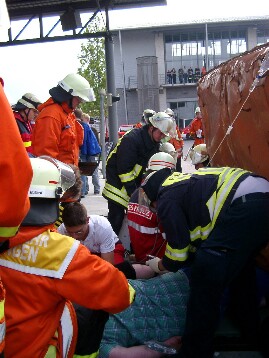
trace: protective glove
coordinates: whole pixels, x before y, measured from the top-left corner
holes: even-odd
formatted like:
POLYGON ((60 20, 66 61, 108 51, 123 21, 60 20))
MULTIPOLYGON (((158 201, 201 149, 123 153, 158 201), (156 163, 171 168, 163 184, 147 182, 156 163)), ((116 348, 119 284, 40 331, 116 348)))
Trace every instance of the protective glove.
POLYGON ((146 261, 146 265, 147 265, 155 272, 160 274, 160 273, 162 274, 168 272, 165 270, 163 271, 159 269, 158 264, 160 260, 161 262, 161 259, 157 257, 154 258, 150 260, 146 261))
POLYGON ((199 128, 196 132, 197 139, 198 138, 202 138, 202 130, 200 129, 199 128))

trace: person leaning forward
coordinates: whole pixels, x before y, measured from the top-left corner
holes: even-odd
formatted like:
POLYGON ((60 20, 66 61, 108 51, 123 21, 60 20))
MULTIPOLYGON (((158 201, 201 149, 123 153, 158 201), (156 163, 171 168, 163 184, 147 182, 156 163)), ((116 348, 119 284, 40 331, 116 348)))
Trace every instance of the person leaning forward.
POLYGON ((61 161, 68 164, 73 164, 78 166, 79 154, 79 148, 83 142, 83 129, 76 119, 73 110, 82 102, 95 101, 94 93, 87 80, 78 74, 71 74, 67 75, 63 80, 59 82, 57 86, 50 89, 49 92, 51 96, 46 102, 38 106, 39 114, 37 117, 33 132, 32 140, 33 154, 37 156, 44 155, 48 155, 61 161))
POLYGON ((175 120, 163 112, 159 112, 149 118, 149 123, 140 128, 135 128, 128 132, 120 139, 115 147, 108 156, 106 166, 106 182, 102 194, 108 201, 108 218, 115 233, 118 235, 121 228, 124 217, 125 211, 127 209, 129 200, 131 195, 140 185, 143 173, 147 166, 149 160, 151 156, 159 151, 159 146, 161 139, 168 135, 175 136, 175 120))
POLYGON ((268 241, 269 225, 269 182, 264 178, 242 169, 226 167, 222 168, 201 168, 192 174, 170 173, 168 169, 162 169, 144 181, 142 185, 142 190, 147 197, 150 206, 157 207, 157 213, 166 234, 167 243, 165 255, 162 260, 155 258, 146 263, 156 272, 163 270, 175 271, 186 264, 188 258, 190 263, 190 297, 187 310, 186 328, 182 340, 182 346, 180 357, 193 358, 212 358, 214 353, 214 334, 219 322, 219 309, 222 295, 226 287, 232 283, 234 287, 240 285, 241 299, 240 303, 237 307, 237 319, 243 336, 253 342, 257 336, 259 322, 255 291, 255 274, 254 257, 268 241))

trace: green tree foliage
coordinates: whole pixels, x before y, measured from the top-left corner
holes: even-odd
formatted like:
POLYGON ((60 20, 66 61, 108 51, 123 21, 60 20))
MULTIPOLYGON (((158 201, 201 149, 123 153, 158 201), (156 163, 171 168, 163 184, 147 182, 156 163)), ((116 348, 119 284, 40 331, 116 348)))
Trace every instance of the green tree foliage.
MULTIPOLYGON (((90 38, 86 43, 81 45, 81 52, 78 57, 81 66, 77 72, 87 79, 94 91, 96 98, 96 102, 85 103, 80 106, 85 113, 89 113, 93 117, 100 117, 100 98, 99 93, 100 89, 106 89, 106 75, 105 52, 105 38, 90 38)), ((88 26, 85 32, 88 33, 94 33, 104 31, 104 28, 101 28, 101 20, 97 15, 91 22, 88 26)))

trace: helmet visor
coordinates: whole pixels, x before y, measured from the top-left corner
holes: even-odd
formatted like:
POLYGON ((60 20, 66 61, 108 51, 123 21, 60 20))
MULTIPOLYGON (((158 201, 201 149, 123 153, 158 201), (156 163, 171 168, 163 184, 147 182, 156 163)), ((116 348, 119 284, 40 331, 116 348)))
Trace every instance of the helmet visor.
POLYGON ((193 166, 194 165, 204 162, 207 158, 209 156, 200 153, 193 150, 192 149, 192 153, 190 155, 192 162, 193 166))
POLYGON ((75 174, 72 168, 68 165, 56 159, 49 156, 40 156, 39 158, 47 160, 54 164, 58 169, 60 173, 60 185, 63 191, 64 192, 75 184, 76 179, 75 178, 75 174))
POLYGON ((168 123, 166 131, 163 132, 165 135, 171 138, 176 138, 177 134, 176 127, 176 123, 174 118, 172 117, 170 117, 170 121, 168 123))

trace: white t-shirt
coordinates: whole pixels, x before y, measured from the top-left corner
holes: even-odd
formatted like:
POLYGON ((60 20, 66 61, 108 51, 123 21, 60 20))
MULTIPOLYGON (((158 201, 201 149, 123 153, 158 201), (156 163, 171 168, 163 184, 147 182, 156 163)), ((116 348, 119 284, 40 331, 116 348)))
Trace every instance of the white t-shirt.
MULTIPOLYGON (((112 251, 115 249, 115 245, 119 240, 117 236, 113 230, 111 225, 107 218, 99 215, 91 215, 89 219, 89 233, 87 237, 84 241, 80 242, 86 247, 93 253, 107 253, 112 251)), ((57 231, 61 234, 69 236, 64 224, 61 224, 57 231)))

